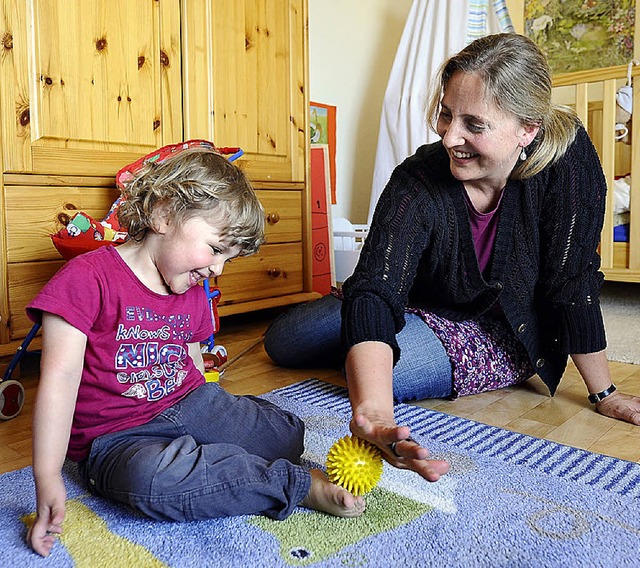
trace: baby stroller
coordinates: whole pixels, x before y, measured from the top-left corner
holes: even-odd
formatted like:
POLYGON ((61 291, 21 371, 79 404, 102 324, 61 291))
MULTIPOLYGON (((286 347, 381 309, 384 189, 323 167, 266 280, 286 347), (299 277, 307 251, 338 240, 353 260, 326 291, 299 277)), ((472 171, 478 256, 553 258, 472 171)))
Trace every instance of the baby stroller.
MULTIPOLYGON (((116 215, 122 196, 116 200, 103 220, 98 222, 85 213, 80 211, 70 217, 65 213, 57 217, 64 227, 51 237, 53 244, 64 259, 69 260, 78 255, 105 245, 118 245, 127 240, 128 234, 121 229, 116 215)), ((23 385, 18 381, 12 379, 13 373, 26 354, 28 347, 41 328, 40 324, 34 324, 12 358, 0 381, 0 420, 9 420, 18 415, 24 405, 25 393, 23 385)), ((120 170, 116 176, 116 185, 120 190, 124 189, 124 185, 134 177, 144 165, 150 162, 160 162, 183 150, 196 147, 208 148, 228 157, 228 161, 234 161, 244 153, 240 148, 217 148, 211 142, 204 140, 190 140, 185 142, 162 147, 120 170)), ((208 279, 203 282, 209 302, 213 323, 213 333, 202 346, 203 357, 205 364, 205 380, 210 381, 218 381, 220 373, 217 369, 227 361, 227 353, 223 346, 215 345, 214 338, 219 329, 217 306, 221 298, 220 290, 216 287, 211 287, 208 279)))
POLYGON ((18 381, 11 378, 18 365, 26 353, 27 348, 40 329, 40 324, 35 324, 31 329, 23 341, 10 361, 0 381, 0 420, 8 420, 13 418, 18 415, 24 405, 25 393, 23 385, 18 381))

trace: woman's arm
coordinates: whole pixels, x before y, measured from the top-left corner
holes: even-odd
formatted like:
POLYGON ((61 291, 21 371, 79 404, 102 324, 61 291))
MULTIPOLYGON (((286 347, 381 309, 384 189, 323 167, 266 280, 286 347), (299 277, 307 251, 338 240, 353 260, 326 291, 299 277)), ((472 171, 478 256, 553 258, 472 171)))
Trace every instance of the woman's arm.
MULTIPOLYGON (((612 382, 605 350, 594 353, 571 355, 572 359, 581 375, 590 394, 601 392, 609 388, 612 382)), ((640 397, 625 394, 619 391, 615 391, 596 404, 596 410, 603 415, 628 422, 640 426, 640 397)))
POLYGON ((547 321, 545 335, 548 344, 561 353, 594 353, 604 349, 606 345, 604 324, 598 300, 599 293, 604 277, 600 270, 600 258, 597 251, 603 224, 607 189, 597 153, 582 126, 576 134, 576 139, 565 155, 550 170, 548 176, 541 176, 533 186, 545 186, 539 222, 540 236, 540 276, 537 284, 542 312, 541 316, 547 321))
POLYGON ((394 466, 413 470, 429 481, 435 481, 450 468, 445 461, 428 460, 429 451, 410 439, 409 427, 396 425, 393 406, 393 366, 400 353, 395 335, 404 327, 404 312, 410 290, 416 277, 418 265, 423 253, 429 246, 434 223, 433 218, 439 219, 441 215, 434 213, 432 189, 423 185, 428 176, 425 169, 430 161, 423 156, 409 159, 406 164, 396 169, 379 199, 369 232, 354 273, 343 285, 344 300, 342 308, 342 340, 347 352, 345 367, 353 416, 350 427, 353 434, 370 441, 381 449, 386 460, 394 466))
MULTIPOLYGON (((368 417, 370 421, 377 421, 390 424, 394 422, 392 379, 392 371, 393 357, 391 347, 381 342, 370 341, 357 344, 351 348, 347 355, 345 368, 349 389, 349 395, 354 417, 361 415, 368 417)), ((382 441, 385 445, 398 440, 395 436, 387 441, 382 441)))
POLYGON ((392 346, 395 361, 400 355, 396 337, 405 324, 405 311, 410 290, 416 278, 419 262, 425 250, 429 248, 434 223, 431 218, 440 216, 433 209, 430 191, 419 179, 407 172, 405 167, 397 167, 380 197, 373 217, 368 235, 360 253, 358 262, 353 274, 345 282, 342 289, 344 300, 342 307, 342 342, 346 350, 363 341, 376 341, 392 346))
MULTIPOLYGON (((604 348, 606 344, 604 325, 600 306, 597 300, 603 277, 599 270, 600 260, 597 249, 601 236, 605 208, 606 184, 597 153, 584 129, 580 128, 576 136, 576 142, 555 168, 556 177, 548 189, 542 214, 541 227, 542 273, 546 276, 539 286, 547 297, 558 323, 555 339, 561 351, 573 354, 572 358, 590 394, 600 392, 608 388, 612 382, 604 348)), ((597 404, 596 410, 606 416, 639 424, 640 399, 617 391, 597 404)))
POLYGON ((56 536, 62 532, 62 522, 64 518, 66 494, 61 472, 67 450, 78 389, 82 373, 86 340, 85 335, 58 316, 44 312, 42 330, 43 337, 41 369, 33 420, 33 471, 36 487, 36 520, 27 537, 34 551, 43 556, 48 556, 55 542, 56 536))
POLYGON ((345 367, 353 416, 350 427, 354 435, 372 442, 382 450, 386 460, 393 465, 400 468, 411 469, 429 481, 436 481, 449 470, 449 465, 446 461, 428 459, 429 451, 410 439, 410 429, 406 426, 397 426, 394 416, 392 382, 393 354, 390 346, 381 342, 368 341, 352 346, 347 355, 345 367), (390 448, 390 444, 401 441, 395 448, 395 454, 390 448))

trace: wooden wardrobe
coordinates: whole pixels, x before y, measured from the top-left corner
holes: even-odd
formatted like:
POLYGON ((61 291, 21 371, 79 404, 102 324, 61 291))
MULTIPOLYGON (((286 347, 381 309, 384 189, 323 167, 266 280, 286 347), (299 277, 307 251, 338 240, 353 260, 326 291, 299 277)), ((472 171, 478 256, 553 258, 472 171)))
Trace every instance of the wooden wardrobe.
POLYGON ((113 177, 120 168, 163 145, 190 139, 207 139, 222 147, 241 147, 246 154, 235 163, 246 171, 258 191, 267 217, 267 242, 257 255, 235 261, 215 283, 222 289, 221 315, 290 304, 318 296, 311 291, 310 197, 308 187, 309 140, 308 131, 308 44, 306 0, 0 0, 0 205, 0 356, 12 354, 31 327, 23 308, 64 262, 49 238, 59 229, 58 213, 82 210, 101 220, 118 194, 113 177))

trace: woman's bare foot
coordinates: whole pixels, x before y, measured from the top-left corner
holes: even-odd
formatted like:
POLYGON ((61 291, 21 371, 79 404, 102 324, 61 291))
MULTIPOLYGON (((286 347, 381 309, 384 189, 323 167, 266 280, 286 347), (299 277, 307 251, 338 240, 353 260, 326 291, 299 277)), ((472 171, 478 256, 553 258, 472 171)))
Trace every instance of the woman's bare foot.
POLYGON ((312 469, 310 472, 312 480, 309 492, 305 498, 301 503, 302 506, 321 511, 337 516, 350 518, 359 516, 365 511, 365 500, 361 497, 355 497, 345 489, 330 482, 322 470, 312 469))

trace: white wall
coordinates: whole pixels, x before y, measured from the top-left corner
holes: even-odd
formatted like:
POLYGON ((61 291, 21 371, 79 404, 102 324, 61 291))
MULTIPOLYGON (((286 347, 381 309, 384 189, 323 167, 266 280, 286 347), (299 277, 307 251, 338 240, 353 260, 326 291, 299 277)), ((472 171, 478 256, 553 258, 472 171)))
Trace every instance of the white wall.
POLYGON ((412 0, 309 0, 309 26, 310 100, 337 106, 336 180, 337 204, 332 207, 333 217, 345 217, 356 223, 366 223, 368 214, 381 110, 389 75, 412 0))

